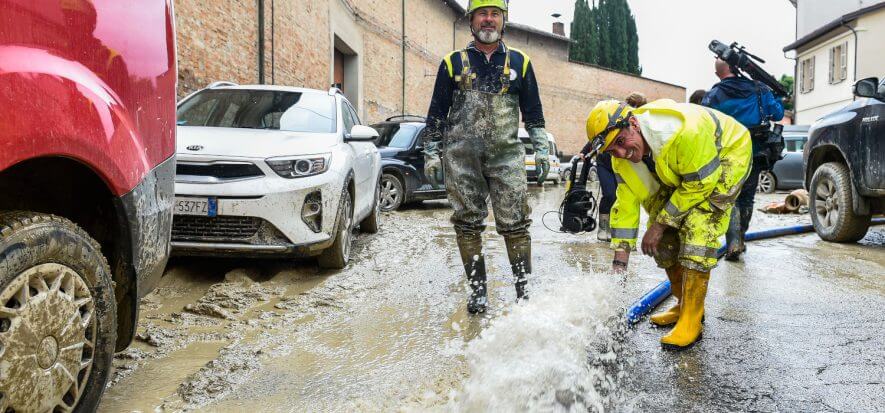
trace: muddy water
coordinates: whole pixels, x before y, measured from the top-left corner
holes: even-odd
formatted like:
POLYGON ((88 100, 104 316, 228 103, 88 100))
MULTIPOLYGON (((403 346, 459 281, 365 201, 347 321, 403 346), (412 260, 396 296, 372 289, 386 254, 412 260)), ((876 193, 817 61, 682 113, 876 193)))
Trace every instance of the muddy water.
MULTIPOLYGON (((682 381, 716 385, 697 370, 701 362, 740 377, 742 359, 710 359, 711 355, 734 350, 729 345, 698 350, 676 359, 656 347, 658 332, 645 326, 627 331, 620 317, 622 309, 661 279, 662 274, 647 257, 633 257, 629 273, 621 278, 607 273, 611 253, 591 235, 556 234, 543 228, 542 214, 557 207, 563 190, 550 187, 531 190, 535 270, 531 283, 531 301, 517 305, 503 243, 491 224, 485 241, 490 279, 490 312, 479 318, 465 314, 466 289, 445 202, 430 202, 387 215, 380 234, 358 236, 352 264, 341 272, 321 272, 311 261, 174 260, 159 289, 144 300, 137 342, 115 360, 117 370, 100 409, 107 412, 142 411, 546 411, 661 410, 655 399, 679 405, 673 389, 682 381)), ((708 321, 713 342, 729 342, 728 332, 783 340, 758 313, 773 292, 792 282, 804 285, 808 291, 825 292, 835 287, 859 295, 859 306, 884 304, 885 232, 873 232, 860 246, 823 244, 812 235, 750 245, 751 253, 758 248, 759 262, 728 264, 715 271, 711 289, 718 318, 708 321), (755 279, 787 262, 792 280, 774 276, 755 279), (733 332, 735 321, 750 331, 733 332)), ((807 222, 807 216, 768 216, 756 213, 753 228, 775 227, 807 222)), ((771 357, 747 357, 758 364, 799 365, 803 358, 772 352, 771 357)), ((800 400, 822 400, 829 397, 795 389, 790 396, 800 400)), ((717 407, 712 396, 692 399, 692 406, 717 407)), ((881 352, 873 354, 873 366, 885 366, 881 352)), ((757 380, 745 386, 751 390, 766 387, 757 380)), ((732 406, 754 407, 735 397, 732 406)), ((553 216, 546 217, 549 227, 557 226, 553 216)), ((814 317, 799 320, 817 323, 814 317)))

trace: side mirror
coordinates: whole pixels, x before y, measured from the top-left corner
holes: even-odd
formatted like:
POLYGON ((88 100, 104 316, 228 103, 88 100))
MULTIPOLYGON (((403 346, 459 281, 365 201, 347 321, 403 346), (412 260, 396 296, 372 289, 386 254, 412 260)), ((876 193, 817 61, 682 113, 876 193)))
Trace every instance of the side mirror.
POLYGON ((873 98, 877 97, 878 87, 879 82, 877 78, 873 77, 857 81, 853 87, 853 94, 858 97, 864 97, 873 98))
POLYGON ((370 127, 362 125, 355 125, 351 130, 348 136, 346 136, 345 141, 368 142, 373 142, 379 137, 379 133, 374 129, 370 127))

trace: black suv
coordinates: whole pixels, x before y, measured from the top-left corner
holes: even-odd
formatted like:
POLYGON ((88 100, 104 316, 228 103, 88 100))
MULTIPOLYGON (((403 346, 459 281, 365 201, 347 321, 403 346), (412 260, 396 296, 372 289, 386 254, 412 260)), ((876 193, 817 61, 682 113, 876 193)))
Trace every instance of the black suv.
POLYGON ((823 240, 838 242, 851 242, 863 239, 870 225, 871 216, 885 212, 885 102, 885 79, 881 82, 876 78, 866 78, 855 83, 853 92, 857 99, 846 107, 826 115, 815 123, 809 131, 809 140, 804 149, 805 183, 810 195, 810 212, 815 230, 823 240))
POLYGON ((380 208, 384 211, 390 211, 395 210, 405 203, 427 200, 446 199, 445 186, 433 186, 424 175, 424 165, 423 148, 419 144, 419 139, 426 126, 424 117, 407 115, 392 117, 383 122, 371 126, 378 131, 379 136, 375 143, 378 147, 382 160, 382 170, 380 208))

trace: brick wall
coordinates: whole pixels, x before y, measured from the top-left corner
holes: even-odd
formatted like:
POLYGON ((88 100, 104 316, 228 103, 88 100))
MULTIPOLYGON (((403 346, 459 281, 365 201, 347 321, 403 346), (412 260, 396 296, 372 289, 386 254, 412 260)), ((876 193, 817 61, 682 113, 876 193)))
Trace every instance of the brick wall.
MULTIPOLYGON (((468 44, 471 38, 466 20, 462 18, 453 26, 458 14, 441 0, 406 0, 406 46, 405 103, 403 99, 402 30, 402 0, 297 0, 277 1, 265 0, 265 74, 267 83, 324 89, 332 83, 334 37, 346 31, 360 33, 347 36, 353 49, 359 50, 360 92, 348 92, 348 96, 359 96, 356 106, 365 123, 372 123, 403 112, 422 115, 426 113, 439 63, 445 53, 468 44)), ((661 98, 684 99, 685 88, 568 61, 568 42, 511 27, 505 36, 506 44, 520 49, 530 56, 539 79, 548 130, 556 136, 560 149, 568 154, 576 152, 585 143, 584 124, 587 113, 598 100, 612 98, 622 99, 635 90, 644 93, 651 99, 661 98)), ((258 17, 256 0, 180 0, 176 2, 179 60, 179 97, 219 79, 247 84, 258 82, 258 17)))

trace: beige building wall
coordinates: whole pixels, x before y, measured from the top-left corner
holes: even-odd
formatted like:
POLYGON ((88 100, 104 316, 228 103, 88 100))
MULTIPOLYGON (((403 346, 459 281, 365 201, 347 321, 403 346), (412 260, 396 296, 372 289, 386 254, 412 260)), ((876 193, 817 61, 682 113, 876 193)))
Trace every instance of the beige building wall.
POLYGON ((876 77, 880 78, 885 77, 885 52, 883 52, 883 39, 885 39, 885 9, 880 9, 876 11, 863 16, 858 19, 855 29, 858 33, 858 63, 857 80, 863 79, 869 77, 876 77))
MULTIPOLYGON (((403 0, 294 0, 273 2, 265 0, 265 83, 322 89, 328 88, 334 81, 334 55, 336 47, 354 55, 346 75, 345 93, 357 109, 364 123, 374 123, 402 113, 426 115, 441 58, 449 51, 466 46, 472 38, 465 18, 442 0, 409 0, 405 2, 405 94, 403 84, 403 0)), ((568 61, 568 40, 510 27, 505 36, 505 42, 529 55, 534 65, 539 82, 548 130, 555 135, 560 149, 568 155, 577 152, 585 143, 584 123, 587 113, 597 101, 611 98, 622 99, 635 90, 644 93, 651 99, 666 97, 681 101, 685 95, 685 88, 652 80, 568 61)), ((176 2, 180 83, 179 96, 183 96, 214 81, 225 80, 246 84, 258 83, 257 4, 255 0, 181 0, 176 2)))

